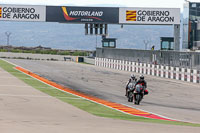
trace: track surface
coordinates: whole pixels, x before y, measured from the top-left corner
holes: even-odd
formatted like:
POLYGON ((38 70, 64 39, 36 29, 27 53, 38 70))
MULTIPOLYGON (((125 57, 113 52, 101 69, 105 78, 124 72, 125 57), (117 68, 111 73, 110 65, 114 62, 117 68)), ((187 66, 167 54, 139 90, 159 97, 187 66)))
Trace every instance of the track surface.
POLYGON ((137 122, 126 121, 106 118, 97 117, 79 109, 69 104, 63 102, 55 98, 41 92, 29 86, 22 81, 5 71, 0 68, 0 131, 2 133, 65 133, 63 132, 72 133, 110 133, 111 131, 117 133, 121 133, 125 131, 127 133, 137 132, 138 133, 145 133, 149 131, 156 133, 189 133, 199 133, 199 127, 178 126, 170 125, 157 124, 137 122))
POLYGON ((131 73, 122 71, 113 70, 89 65, 79 64, 71 62, 57 62, 43 61, 21 60, 7 60, 25 68, 39 75, 55 82, 74 89, 103 99, 122 104, 125 104, 132 107, 155 113, 171 118, 186 121, 200 123, 200 85, 196 84, 179 81, 161 78, 150 76, 145 76, 148 83, 148 87, 151 93, 143 99, 141 105, 137 106, 133 105, 133 103, 128 103, 126 98, 124 95, 125 91, 124 87, 131 73))
POLYGON ((102 99, 89 95, 82 93, 66 87, 60 85, 54 82, 50 81, 49 80, 39 76, 40 75, 36 75, 36 74, 24 69, 25 68, 18 67, 16 67, 14 68, 24 73, 41 81, 62 91, 84 98, 97 103, 102 104, 108 107, 121 111, 125 113, 131 114, 137 116, 149 118, 155 119, 166 120, 172 121, 169 119, 167 119, 150 113, 138 110, 121 104, 108 101, 102 99))

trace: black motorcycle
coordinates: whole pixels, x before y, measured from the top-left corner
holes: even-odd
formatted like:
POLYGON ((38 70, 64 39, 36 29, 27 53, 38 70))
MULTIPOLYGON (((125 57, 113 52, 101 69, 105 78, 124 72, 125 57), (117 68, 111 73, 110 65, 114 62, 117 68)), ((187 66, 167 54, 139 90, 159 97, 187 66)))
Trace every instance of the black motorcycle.
POLYGON ((134 87, 130 87, 132 88, 128 88, 127 93, 128 102, 133 102, 133 95, 134 87))
POLYGON ((134 99, 136 105, 139 105, 142 99, 143 99, 144 93, 144 87, 142 85, 138 84, 138 86, 137 84, 133 93, 134 99))

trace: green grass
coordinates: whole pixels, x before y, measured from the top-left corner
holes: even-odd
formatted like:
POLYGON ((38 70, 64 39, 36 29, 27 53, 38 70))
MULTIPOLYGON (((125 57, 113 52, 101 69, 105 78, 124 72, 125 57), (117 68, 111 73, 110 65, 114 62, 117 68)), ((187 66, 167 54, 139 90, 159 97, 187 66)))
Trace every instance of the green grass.
POLYGON ((68 103, 85 111, 97 116, 110 118, 117 119, 133 121, 140 122, 146 122, 164 124, 176 125, 191 126, 200 127, 200 124, 187 123, 181 122, 174 122, 170 121, 158 120, 146 118, 138 117, 122 113, 122 112, 115 110, 109 108, 93 102, 86 100, 70 94, 63 92, 45 84, 33 78, 14 69, 15 66, 6 62, 2 60, 0 60, 0 67, 4 69, 6 71, 10 73, 23 81, 27 84, 49 95, 57 98, 64 102, 68 103))
POLYGON ((41 54, 45 54, 60 55, 64 55, 79 56, 87 56, 89 52, 90 53, 92 52, 88 51, 76 51, 64 50, 60 51, 62 50, 49 49, 45 50, 41 49, 25 50, 20 49, 16 48, 10 48, 12 49, 7 50, 9 49, 0 49, 0 52, 6 52, 21 53, 26 53, 41 54))

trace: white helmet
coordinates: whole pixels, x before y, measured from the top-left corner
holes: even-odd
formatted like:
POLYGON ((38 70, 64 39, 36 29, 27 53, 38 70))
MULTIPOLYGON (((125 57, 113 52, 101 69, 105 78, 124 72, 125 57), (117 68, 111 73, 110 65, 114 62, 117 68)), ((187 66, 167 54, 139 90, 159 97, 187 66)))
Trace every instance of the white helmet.
POLYGON ((135 79, 135 75, 133 74, 131 74, 131 78, 135 79))

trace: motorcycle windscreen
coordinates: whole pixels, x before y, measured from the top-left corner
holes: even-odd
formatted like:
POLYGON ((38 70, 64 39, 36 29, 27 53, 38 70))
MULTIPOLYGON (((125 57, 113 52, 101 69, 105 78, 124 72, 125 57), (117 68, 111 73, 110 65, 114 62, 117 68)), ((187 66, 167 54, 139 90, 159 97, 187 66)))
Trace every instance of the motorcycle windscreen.
POLYGON ((136 91, 137 93, 141 93, 143 89, 143 86, 139 84, 137 85, 136 86, 136 91))

